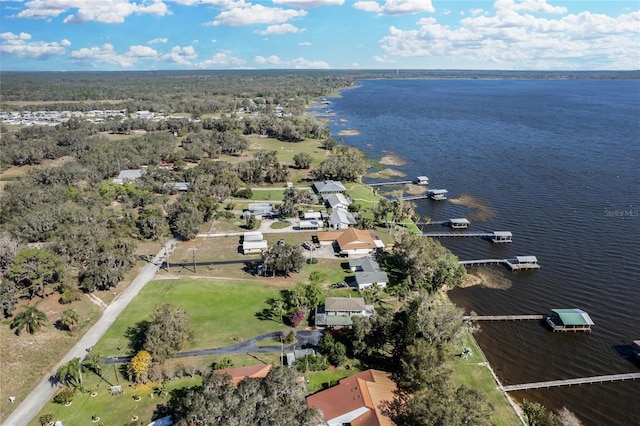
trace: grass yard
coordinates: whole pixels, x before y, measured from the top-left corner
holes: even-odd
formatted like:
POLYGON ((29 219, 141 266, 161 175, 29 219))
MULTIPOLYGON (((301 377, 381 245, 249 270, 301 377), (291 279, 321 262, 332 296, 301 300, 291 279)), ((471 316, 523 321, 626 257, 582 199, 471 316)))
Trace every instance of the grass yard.
POLYGON ((261 321, 254 315, 267 307, 266 299, 278 296, 279 288, 267 285, 248 282, 236 282, 212 281, 204 279, 168 279, 151 281, 121 314, 103 337, 93 348, 95 352, 108 356, 123 355, 128 353, 128 341, 125 336, 126 329, 140 321, 148 319, 155 306, 161 303, 171 303, 177 307, 184 308, 191 319, 196 335, 194 340, 183 349, 189 350, 224 347, 265 333, 282 329, 282 325, 275 321, 261 321))
MULTIPOLYGON (((77 392, 70 406, 66 406, 49 401, 41 411, 28 425, 39 426, 38 418, 46 413, 52 414, 55 422, 59 420, 66 426, 75 426, 92 424, 93 415, 101 419, 94 424, 115 425, 147 425, 151 420, 157 405, 167 403, 168 397, 154 395, 152 399, 153 389, 157 384, 151 383, 135 386, 119 377, 124 393, 120 395, 109 395, 110 383, 116 385, 115 374, 113 366, 106 366, 103 375, 106 380, 102 380, 93 373, 87 373, 84 380, 87 391, 83 393, 77 392), (140 401, 134 400, 133 395, 140 395, 140 401), (94 398, 89 394, 95 390, 97 394, 94 398)), ((168 381, 166 387, 167 391, 200 384, 202 379, 198 376, 168 381)))
MULTIPOLYGON (((49 375, 56 364, 81 337, 100 315, 100 309, 86 298, 68 305, 62 305, 58 303, 59 294, 52 294, 37 304, 38 309, 43 310, 49 319, 49 325, 40 332, 33 335, 25 332, 19 336, 15 335, 9 328, 10 319, 2 321, 0 329, 0 338, 2 345, 0 361, 0 423, 10 414, 10 410, 16 407, 44 377, 49 375), (55 325, 63 309, 73 308, 78 310, 81 320, 76 333, 72 335, 67 331, 56 329, 55 325), (12 406, 9 402, 9 396, 16 396, 16 403, 12 406)), ((21 306, 18 311, 22 310, 21 306)))
POLYGON ((309 395, 336 385, 342 378, 354 375, 360 372, 360 370, 351 366, 347 369, 342 367, 336 368, 331 368, 327 370, 309 373, 309 379, 307 391, 309 395))
POLYGON ((466 359, 458 357, 452 362, 453 374, 453 380, 458 385, 464 384, 484 394, 493 406, 493 410, 492 423, 497 426, 509 426, 522 424, 520 420, 513 409, 504 393, 499 390, 487 365, 485 366, 486 360, 475 340, 471 335, 467 335, 466 338, 465 346, 471 349, 471 355, 466 359))

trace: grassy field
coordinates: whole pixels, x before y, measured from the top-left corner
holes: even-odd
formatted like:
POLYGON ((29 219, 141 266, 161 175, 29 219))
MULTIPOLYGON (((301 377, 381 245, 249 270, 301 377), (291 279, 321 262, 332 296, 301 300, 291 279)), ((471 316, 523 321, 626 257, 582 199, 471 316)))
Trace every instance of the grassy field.
POLYGON ((465 346, 471 349, 471 355, 466 359, 458 357, 452 362, 453 374, 453 381, 458 385, 464 384, 484 394, 493 407, 492 421, 495 426, 510 426, 522 424, 520 420, 513 409, 504 393, 497 388, 497 385, 490 371, 482 352, 471 335, 467 335, 465 346))
POLYGON ((327 370, 309 373, 309 381, 307 390, 309 395, 336 385, 340 379, 356 374, 360 372, 357 368, 351 367, 348 369, 341 367, 339 368, 331 368, 327 370))
POLYGON ((261 334, 282 329, 282 325, 275 321, 264 321, 257 318, 255 314, 268 307, 266 303, 267 299, 278 296, 279 288, 264 284, 257 284, 253 282, 236 282, 214 281, 202 279, 169 279, 150 282, 121 314, 93 350, 106 356, 127 354, 128 341, 125 336, 126 329, 140 321, 148 319, 156 305, 162 303, 170 303, 185 310, 191 319, 196 331, 196 338, 183 349, 190 350, 223 347, 242 341, 261 334))

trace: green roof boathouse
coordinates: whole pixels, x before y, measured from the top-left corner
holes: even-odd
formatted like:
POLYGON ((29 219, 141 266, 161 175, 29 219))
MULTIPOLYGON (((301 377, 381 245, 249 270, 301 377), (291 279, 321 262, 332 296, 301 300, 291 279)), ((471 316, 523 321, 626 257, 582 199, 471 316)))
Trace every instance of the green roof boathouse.
POLYGON ((559 331, 563 332, 568 331, 591 331, 591 327, 594 323, 588 314, 584 311, 575 307, 574 309, 552 309, 552 314, 546 317, 546 321, 554 332, 559 331))

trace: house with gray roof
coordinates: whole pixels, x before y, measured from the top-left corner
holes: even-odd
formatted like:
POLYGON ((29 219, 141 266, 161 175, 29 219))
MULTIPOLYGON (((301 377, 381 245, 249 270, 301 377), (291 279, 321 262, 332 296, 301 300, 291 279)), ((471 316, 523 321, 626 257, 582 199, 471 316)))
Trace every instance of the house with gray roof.
POLYGON ((129 170, 121 170, 118 177, 113 179, 113 183, 122 184, 132 182, 142 177, 144 169, 131 169, 129 170))
POLYGON ((341 182, 337 181, 329 180, 319 182, 314 182, 314 189, 318 194, 322 195, 342 193, 346 192, 346 188, 341 182))
POLYGON ((329 217, 329 223, 330 227, 334 229, 341 230, 346 229, 353 225, 357 224, 357 222, 353 215, 345 209, 338 208, 333 210, 329 217))
POLYGON ((388 280, 388 275, 380 267, 377 261, 369 256, 356 258, 350 258, 349 263, 350 269, 355 272, 355 277, 359 290, 365 289, 374 285, 384 288, 387 286, 388 280))
POLYGON ((324 197, 325 204, 333 209, 347 209, 350 203, 347 199, 343 194, 337 193, 339 194, 329 194, 324 197))

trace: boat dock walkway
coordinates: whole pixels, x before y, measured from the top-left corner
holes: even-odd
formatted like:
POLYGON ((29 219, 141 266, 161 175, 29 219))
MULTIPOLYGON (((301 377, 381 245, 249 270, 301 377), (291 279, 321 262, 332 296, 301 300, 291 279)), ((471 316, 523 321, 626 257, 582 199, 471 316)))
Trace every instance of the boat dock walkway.
POLYGON ((527 314, 523 315, 505 315, 483 316, 479 316, 475 315, 469 316, 463 316, 463 320, 470 321, 505 321, 528 320, 542 320, 547 316, 540 314, 527 314))
POLYGON ((490 266, 503 265, 513 271, 535 269, 540 269, 536 256, 519 256, 512 259, 483 259, 459 261, 460 264, 466 267, 490 266))
POLYGON ((407 181, 390 181, 384 182, 370 183, 364 184, 367 186, 374 187, 378 186, 393 185, 412 184, 416 182, 409 180, 405 180, 407 181))
POLYGON ((501 388, 504 392, 508 392, 525 390, 545 388, 567 386, 585 384, 631 380, 640 379, 640 373, 624 373, 622 374, 618 374, 566 379, 513 385, 501 386, 501 388))
MULTIPOLYGON (((458 237, 463 238, 461 237, 478 238, 493 238, 496 234, 493 232, 475 233, 457 232, 447 232, 443 233, 423 233, 424 236, 435 238, 451 238, 458 237)), ((433 224, 435 223, 430 223, 433 224)))

